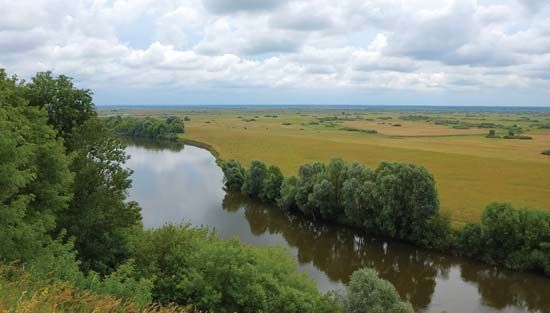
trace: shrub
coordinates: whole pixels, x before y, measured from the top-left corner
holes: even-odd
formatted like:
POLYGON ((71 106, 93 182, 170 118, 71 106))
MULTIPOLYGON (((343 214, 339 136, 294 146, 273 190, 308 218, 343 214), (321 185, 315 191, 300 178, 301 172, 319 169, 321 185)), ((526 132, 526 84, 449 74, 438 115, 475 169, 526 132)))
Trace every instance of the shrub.
POLYGON ((240 163, 236 160, 229 160, 222 163, 222 170, 224 173, 224 182, 225 186, 228 191, 240 191, 243 185, 245 178, 245 170, 240 163))
POLYGON ((219 239, 206 229, 194 229, 187 225, 181 226, 169 225, 159 229, 147 231, 138 243, 136 263, 143 269, 143 274, 155 279, 154 298, 162 304, 173 302, 184 305, 192 303, 202 310, 224 313, 240 312, 244 313, 261 312, 317 312, 326 313, 339 311, 336 305, 327 297, 320 294, 314 282, 308 279, 305 274, 296 274, 296 261, 281 248, 259 248, 241 243, 237 239, 227 240, 219 239))
POLYGON ((545 150, 541 152, 541 154, 550 156, 550 149, 546 150, 545 150))
POLYGON ((413 313, 414 311, 411 304, 401 299, 394 286, 389 282, 378 277, 376 270, 366 268, 355 271, 351 276, 349 285, 345 293, 338 298, 345 312, 354 313, 383 313, 387 312, 398 313, 413 313))

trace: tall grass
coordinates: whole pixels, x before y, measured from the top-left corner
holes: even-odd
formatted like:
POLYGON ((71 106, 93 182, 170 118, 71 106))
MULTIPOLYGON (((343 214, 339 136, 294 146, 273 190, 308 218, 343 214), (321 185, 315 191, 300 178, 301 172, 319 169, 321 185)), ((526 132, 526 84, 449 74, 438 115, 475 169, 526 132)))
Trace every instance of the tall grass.
POLYGON ((153 304, 145 305, 140 305, 111 296, 95 294, 87 290, 78 290, 66 282, 53 281, 38 281, 31 279, 29 274, 19 267, 8 265, 0 265, 0 313, 22 313, 71 312, 115 313, 119 312, 142 313, 199 313, 190 307, 183 308, 174 305, 162 306, 153 304))

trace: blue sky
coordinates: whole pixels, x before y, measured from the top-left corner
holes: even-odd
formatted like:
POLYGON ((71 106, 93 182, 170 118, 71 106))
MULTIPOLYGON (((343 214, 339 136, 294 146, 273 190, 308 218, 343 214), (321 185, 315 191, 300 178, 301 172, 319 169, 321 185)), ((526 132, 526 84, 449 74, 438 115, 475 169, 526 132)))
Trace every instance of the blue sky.
POLYGON ((550 106, 550 0, 340 0, 96 0, 84 1, 0 0, 3 16, 0 20, 0 65, 10 73, 29 79, 35 72, 48 70, 73 77, 79 86, 94 89, 96 105, 136 104, 327 104, 496 105, 550 106))

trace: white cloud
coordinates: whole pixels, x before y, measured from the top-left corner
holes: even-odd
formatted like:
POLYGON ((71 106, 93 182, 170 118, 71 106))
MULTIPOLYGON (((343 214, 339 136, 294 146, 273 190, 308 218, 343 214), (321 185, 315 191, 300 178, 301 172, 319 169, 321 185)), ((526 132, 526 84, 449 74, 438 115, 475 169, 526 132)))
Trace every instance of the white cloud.
POLYGON ((546 1, 506 0, 497 2, 489 0, 342 0, 262 0, 146 0, 16 1, 0 0, 4 15, 0 20, 0 63, 11 71, 27 77, 37 71, 50 69, 68 74, 94 88, 136 86, 158 86, 196 90, 210 90, 224 88, 240 89, 289 87, 299 89, 321 89, 334 88, 438 91, 490 88, 545 88, 550 80, 550 9, 545 5, 546 1), (149 26, 150 38, 140 33, 149 26), (119 34, 134 30, 128 38, 119 34), (131 43, 136 38, 142 41, 139 45, 131 43), (524 14, 525 8, 529 9, 530 15, 524 14))

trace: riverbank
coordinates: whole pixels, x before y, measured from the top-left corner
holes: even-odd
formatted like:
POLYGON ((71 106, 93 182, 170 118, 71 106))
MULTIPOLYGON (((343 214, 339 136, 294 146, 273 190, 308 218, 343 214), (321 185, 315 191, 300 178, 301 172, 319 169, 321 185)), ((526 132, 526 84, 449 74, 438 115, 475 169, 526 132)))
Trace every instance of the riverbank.
POLYGON ((276 207, 266 205, 242 195, 223 191, 223 174, 212 154, 201 148, 189 146, 180 151, 152 149, 131 145, 127 150, 131 157, 127 165, 134 170, 130 199, 139 202, 142 207, 143 222, 146 228, 160 227, 168 221, 173 223, 182 222, 198 227, 203 226, 215 229, 217 236, 226 239, 237 238, 242 242, 263 247, 281 246, 297 260, 298 264, 294 270, 308 273, 322 291, 326 291, 343 288, 354 271, 363 267, 375 268, 383 278, 391 282, 403 297, 411 301, 418 312, 439 313, 443 311, 493 313, 501 311, 509 313, 544 312, 550 305, 543 295, 545 290, 550 290, 550 279, 530 273, 513 272, 496 268, 474 260, 423 249, 407 244, 384 238, 376 238, 350 228, 319 221, 315 222, 298 214, 288 214, 276 207))

